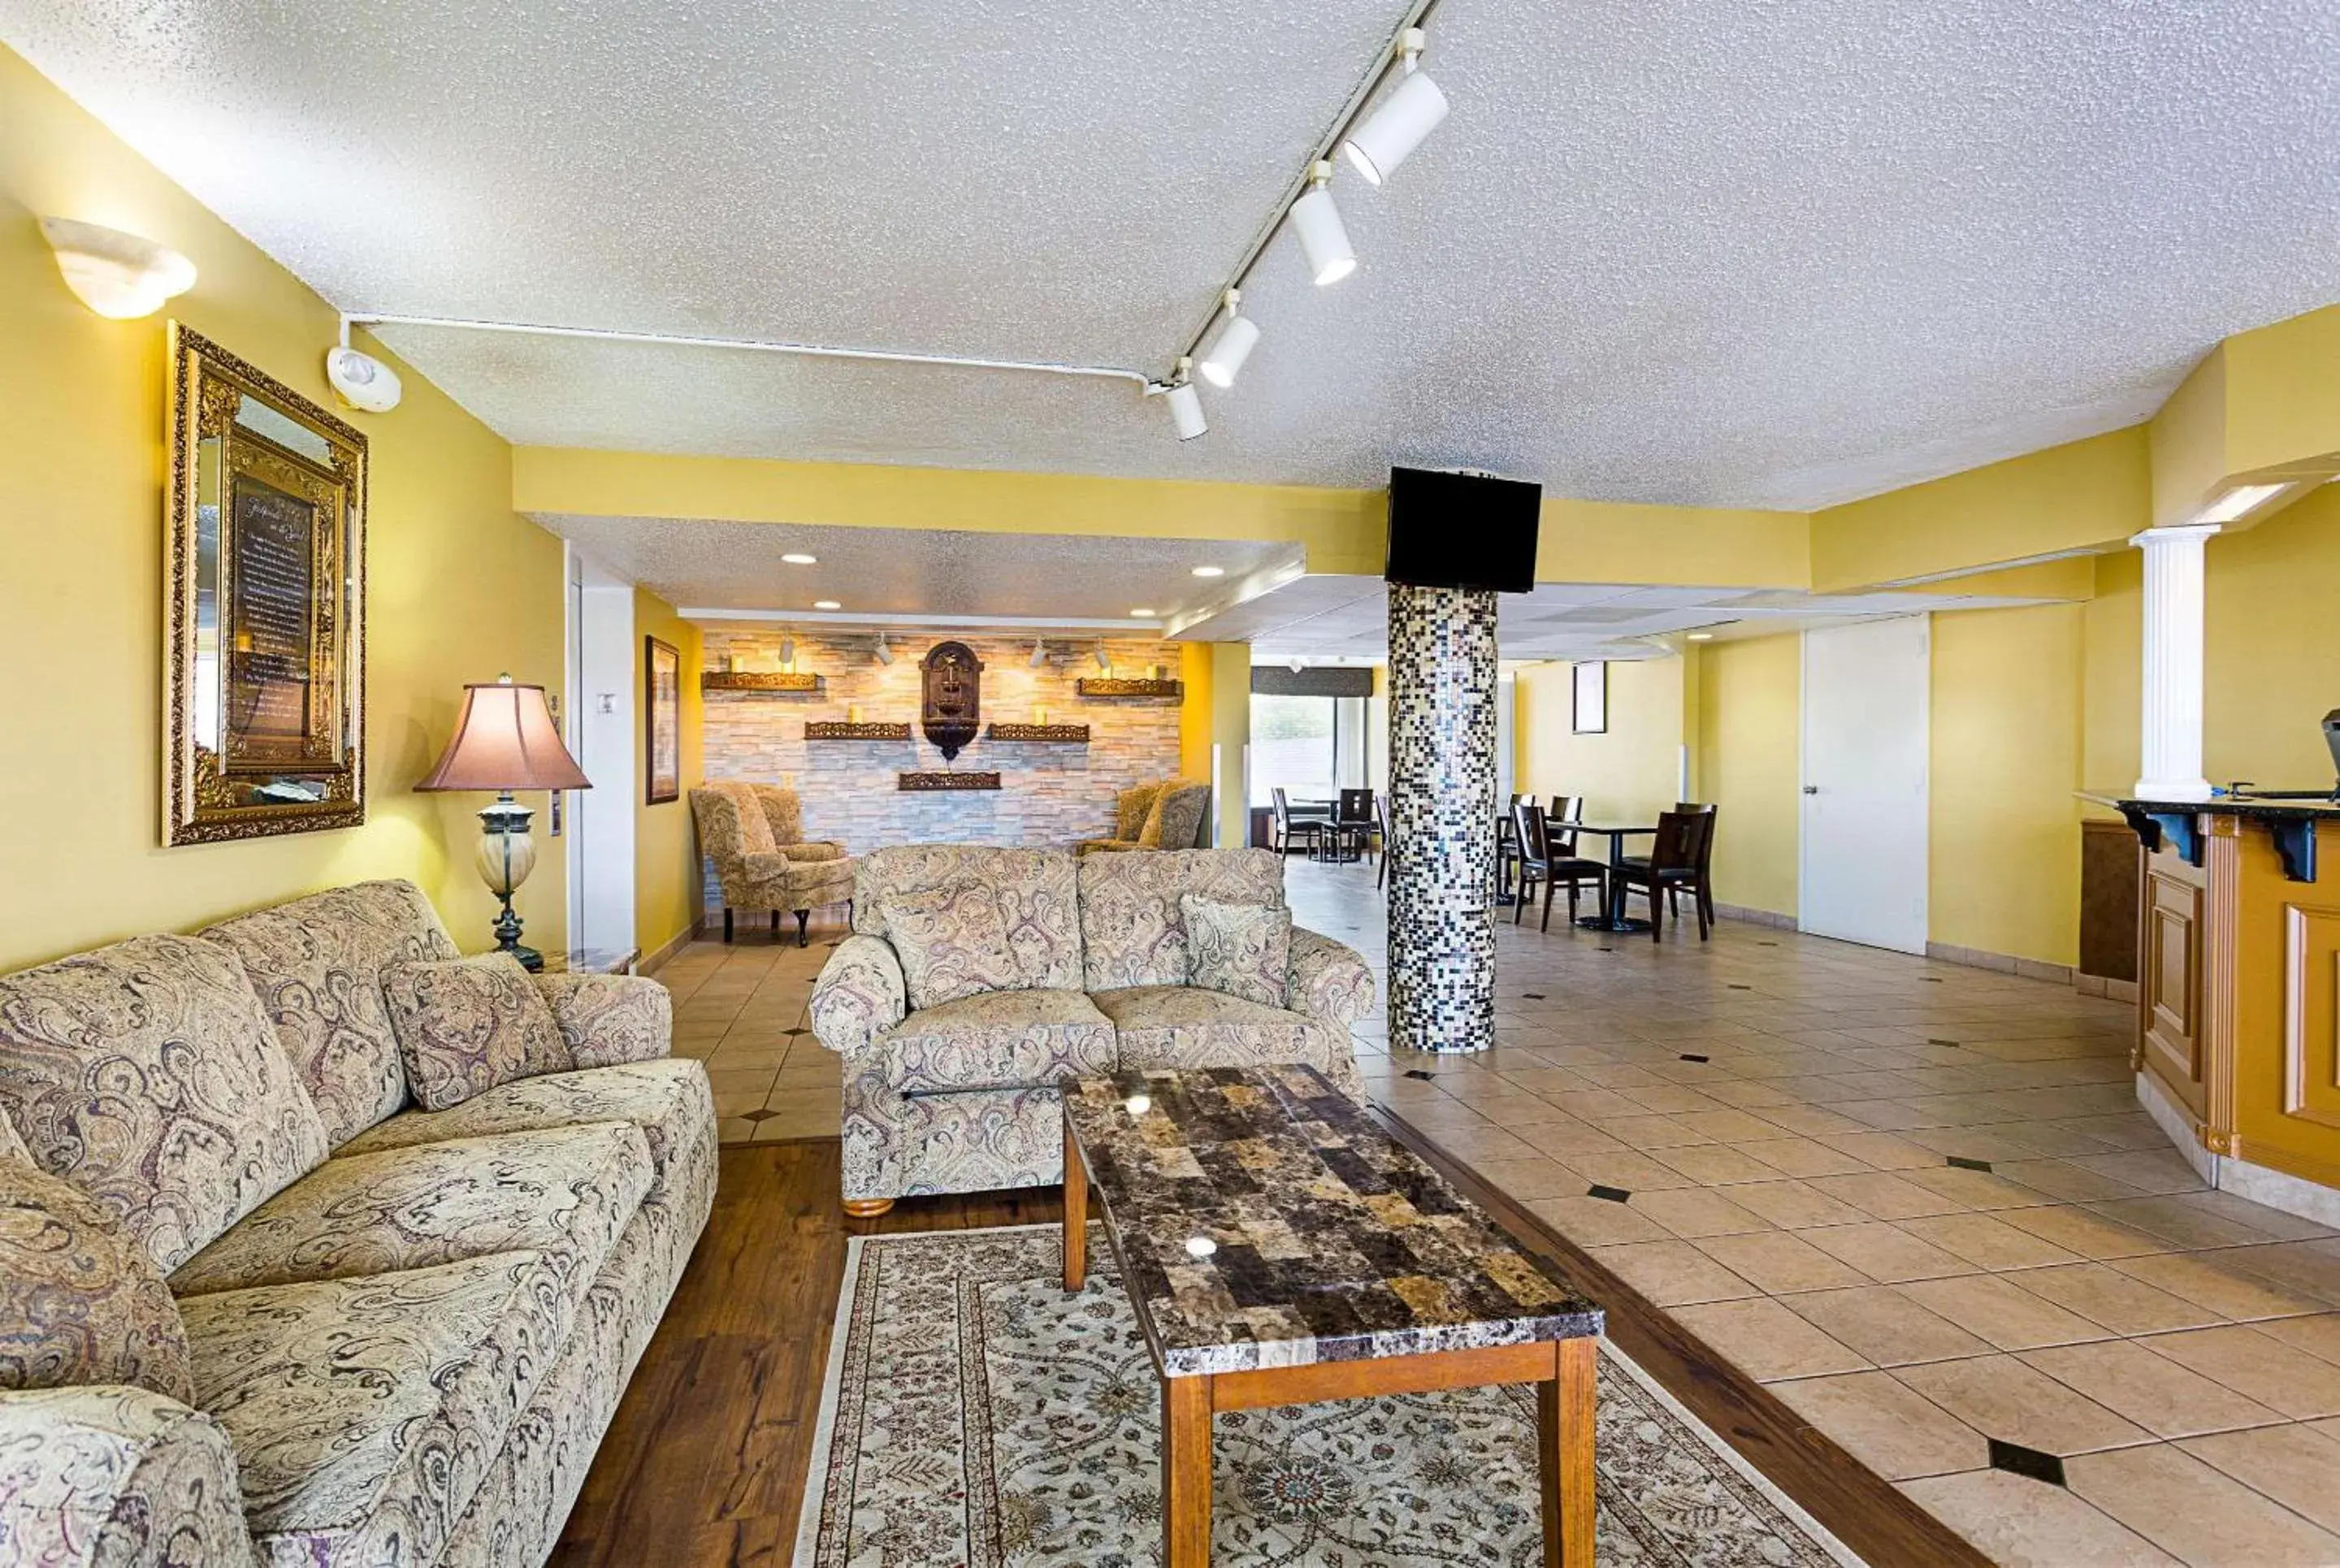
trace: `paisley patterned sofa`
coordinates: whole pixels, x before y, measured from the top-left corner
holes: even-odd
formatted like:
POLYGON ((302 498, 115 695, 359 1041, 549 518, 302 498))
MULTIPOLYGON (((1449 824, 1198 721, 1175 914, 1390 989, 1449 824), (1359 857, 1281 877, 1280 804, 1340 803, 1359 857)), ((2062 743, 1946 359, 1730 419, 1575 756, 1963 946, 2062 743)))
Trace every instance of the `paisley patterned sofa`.
POLYGON ((546 1560, 622 1390, 709 1216, 715 1178, 712 1097, 699 1063, 668 1059, 671 999, 656 981, 624 977, 540 976, 570 1069, 501 1084, 440 1112, 413 1109, 379 978, 384 965, 457 956, 432 908, 409 883, 376 882, 326 892, 187 936, 149 935, 0 978, 0 1561, 34 1565, 524 1568, 546 1560))
POLYGON ((1189 987, 1180 896, 1189 893, 1227 903, 1284 906, 1282 858, 1266 849, 1210 849, 1076 856, 1068 851, 958 846, 879 849, 858 863, 851 936, 838 945, 817 981, 809 1010, 820 1043, 843 1056, 843 1196, 848 1214, 881 1214, 900 1196, 1052 1185, 1062 1182, 1062 1123, 1056 1086, 1061 1076, 1138 1068, 1307 1064, 1353 1092, 1359 1087, 1350 1027, 1372 1007, 1374 984, 1363 959, 1344 944, 1294 927, 1282 1007, 1189 987), (969 883, 996 890, 1026 988, 995 990, 911 1012, 903 964, 887 936, 886 898, 969 883))

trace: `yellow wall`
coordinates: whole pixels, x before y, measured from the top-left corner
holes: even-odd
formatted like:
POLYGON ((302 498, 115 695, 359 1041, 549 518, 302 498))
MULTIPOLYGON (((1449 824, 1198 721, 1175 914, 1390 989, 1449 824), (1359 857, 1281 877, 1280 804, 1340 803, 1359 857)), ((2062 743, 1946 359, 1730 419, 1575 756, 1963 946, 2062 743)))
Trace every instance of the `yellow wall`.
POLYGON ((1559 662, 1525 667, 1517 675, 1514 739, 1514 789, 1543 798, 1561 793, 1585 796, 1586 820, 1648 821, 1676 802, 1682 725, 1683 662, 1678 656, 1609 663, 1607 732, 1599 734, 1573 733, 1572 664, 1559 662))
POLYGON ((2333 783, 2334 765, 2319 731, 2323 714, 2340 706, 2340 484, 2326 484, 2248 531, 2213 537, 2206 550, 2205 769, 2215 783, 2247 779, 2265 788, 2319 788, 2333 783))
POLYGON ((700 630, 677 616, 672 606, 638 588, 632 600, 635 640, 656 637, 679 650, 681 674, 679 792, 676 800, 652 805, 646 802, 649 694, 646 648, 635 669, 635 713, 646 721, 637 725, 634 773, 626 785, 635 799, 635 903, 636 944, 647 959, 699 920, 702 892, 699 860, 689 803, 688 790, 703 780, 703 734, 699 672, 703 667, 700 630))
POLYGON ((1717 805, 1713 873, 1719 902, 1793 916, 1798 910, 1801 639, 1790 634, 1709 644, 1701 650, 1697 733, 1700 797, 1717 805))
MULTIPOLYGON (((181 928, 362 877, 404 875, 421 881, 465 948, 488 947, 492 904, 471 861, 481 798, 411 792, 449 736, 462 683, 505 672, 559 690, 563 677, 560 541, 513 514, 509 447, 405 366, 406 402, 392 415, 360 418, 371 440, 368 825, 356 829, 170 850, 159 847, 164 318, 117 323, 92 314, 65 288, 34 219, 45 213, 85 219, 142 233, 188 253, 202 273, 195 290, 171 306, 185 323, 317 401, 327 402, 321 359, 338 330, 334 310, 127 148, 12 53, 0 48, 0 358, 11 393, 0 430, 0 667, 9 670, 2 722, 10 759, 0 770, 0 857, 13 894, 0 904, 0 969, 143 931, 181 928)), ((560 854, 546 853, 518 901, 532 946, 563 946, 565 877, 560 854)))
POLYGON ((1929 934, 1934 942, 2063 966, 2077 962, 2080 815, 2074 791, 2081 783, 2084 610, 2077 605, 1934 614, 1932 618, 1929 934))

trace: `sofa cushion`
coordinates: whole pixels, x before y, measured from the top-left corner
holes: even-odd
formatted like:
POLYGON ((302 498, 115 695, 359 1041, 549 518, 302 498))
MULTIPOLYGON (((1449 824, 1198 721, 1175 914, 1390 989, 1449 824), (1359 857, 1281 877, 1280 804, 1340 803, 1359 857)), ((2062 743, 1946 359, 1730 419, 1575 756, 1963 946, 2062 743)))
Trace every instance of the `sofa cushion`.
POLYGON ((201 935, 235 952, 322 1118, 333 1146, 399 1110, 406 1101, 406 1082, 392 1027, 381 993, 381 971, 392 964, 453 958, 459 954, 425 896, 410 882, 384 879, 333 889, 213 926, 201 935))
POLYGON ((549 1002, 515 958, 496 952, 480 957, 392 966, 382 971, 382 991, 398 1039, 401 1057, 416 1102, 427 1110, 449 1109, 480 1092, 516 1079, 573 1069, 575 1062, 560 1034, 549 1002))
POLYGON ((0 1399, 0 1559, 15 1568, 253 1568, 252 1544, 240 1498, 236 1464, 227 1434, 210 1416, 143 1388, 112 1384, 32 1391, 0 1399))
POLYGON ((997 894, 987 886, 971 882, 937 889, 887 894, 883 910, 892 943, 903 967, 910 1007, 924 1009, 987 992, 1025 988, 1026 984, 1021 967, 1009 943, 997 894))
POLYGON ((1212 991, 1182 986, 1147 986, 1096 993, 1092 1000, 1113 1023, 1117 1037, 1118 1067, 1125 1071, 1301 1064, 1326 1070, 1332 1064, 1350 1061, 1346 1043, 1325 1027, 1306 1016, 1212 991))
POLYGON ((16 1390, 99 1384, 131 1384, 186 1403, 193 1394, 187 1347, 180 1314, 153 1262, 103 1206, 74 1185, 16 1160, 0 1160, 0 1389, 16 1390))
POLYGON ((233 1222, 327 1157, 326 1130, 233 954, 220 945, 183 936, 154 934, 0 978, 0 1103, 36 1164, 98 1197, 166 1274, 223 1232, 233 1222))
POLYGON ((431 1266, 491 1253, 523 1250, 545 1253, 561 1274, 589 1283, 650 1186, 651 1168, 644 1135, 630 1122, 610 1122, 495 1135, 370 1154, 339 1156, 269 1201, 173 1274, 170 1285, 181 1297, 431 1266))
POLYGON ((1164 787, 1161 781, 1137 784, 1119 793, 1115 803, 1115 823, 1113 839, 1135 844, 1164 787))
POLYGON ((904 1095, 1035 1085, 1053 1086, 1061 1075, 1111 1072, 1116 1060, 1113 1026, 1084 993, 1068 990, 1023 989, 988 992, 913 1012, 878 1042, 875 1060, 859 1070, 879 1072, 887 1087, 904 1095))
POLYGON ((263 1563, 280 1565, 433 1564, 514 1420, 571 1332, 578 1304, 549 1279, 542 1255, 523 1251, 487 1255, 426 1269, 202 1295, 183 1302, 195 1371, 197 1404, 224 1425, 235 1449, 247 1518, 263 1563))
POLYGON ((1096 991, 1139 986, 1184 986, 1189 968, 1179 898, 1189 893, 1225 902, 1283 906, 1282 858, 1265 849, 1215 849, 1086 857, 1077 861, 1079 911, 1086 990, 1096 991))
POLYGON ((1188 893, 1179 903, 1185 931, 1189 969, 1187 979, 1192 986, 1281 1009, 1286 997, 1293 923, 1289 910, 1278 907, 1226 903, 1188 893))
POLYGON ((359 1136, 340 1152, 340 1158, 479 1136, 608 1121, 630 1121, 644 1133, 652 1170, 652 1196, 664 1194, 674 1157, 715 1121, 705 1067, 690 1059, 662 1059, 530 1078, 489 1090, 446 1112, 404 1112, 359 1136))
POLYGON ((879 937, 889 935, 881 903, 887 894, 930 889, 971 881, 991 888, 998 896, 1011 947, 1030 987, 1074 991, 1083 988, 1079 888, 1075 858, 1068 851, 953 845, 923 845, 880 849, 855 862, 853 929, 858 934, 879 937))

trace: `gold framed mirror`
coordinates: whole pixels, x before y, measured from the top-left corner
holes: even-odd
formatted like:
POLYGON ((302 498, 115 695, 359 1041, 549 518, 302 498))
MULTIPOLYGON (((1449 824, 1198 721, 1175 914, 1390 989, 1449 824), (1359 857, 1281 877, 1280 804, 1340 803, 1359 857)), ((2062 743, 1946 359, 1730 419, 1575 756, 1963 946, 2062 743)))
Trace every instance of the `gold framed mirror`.
POLYGON ((364 821, 364 535, 367 448, 365 437, 351 425, 176 322, 169 323, 168 475, 165 528, 164 843, 174 846, 359 826, 364 821))

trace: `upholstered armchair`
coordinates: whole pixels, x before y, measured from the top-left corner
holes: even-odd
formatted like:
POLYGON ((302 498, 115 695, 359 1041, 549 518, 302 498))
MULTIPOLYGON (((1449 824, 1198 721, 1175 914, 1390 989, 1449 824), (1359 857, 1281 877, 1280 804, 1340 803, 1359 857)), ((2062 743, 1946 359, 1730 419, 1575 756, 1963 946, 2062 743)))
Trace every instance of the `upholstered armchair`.
POLYGON ((724 904, 724 940, 733 940, 735 909, 771 909, 776 930, 782 909, 796 913, 799 948, 808 944, 808 916, 812 908, 851 901, 855 865, 840 843, 802 840, 800 805, 795 791, 759 783, 718 782, 690 790, 690 801, 702 852, 714 860, 724 904))
POLYGON ((1179 849, 1208 847, 1208 809, 1211 793, 1209 785, 1175 778, 1136 785, 1117 794, 1115 830, 1112 839, 1083 840, 1076 848, 1079 854, 1149 849, 1179 849))

